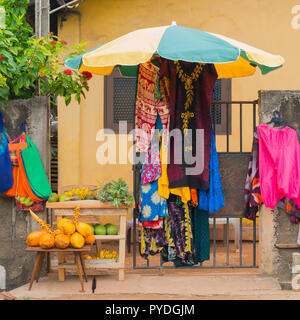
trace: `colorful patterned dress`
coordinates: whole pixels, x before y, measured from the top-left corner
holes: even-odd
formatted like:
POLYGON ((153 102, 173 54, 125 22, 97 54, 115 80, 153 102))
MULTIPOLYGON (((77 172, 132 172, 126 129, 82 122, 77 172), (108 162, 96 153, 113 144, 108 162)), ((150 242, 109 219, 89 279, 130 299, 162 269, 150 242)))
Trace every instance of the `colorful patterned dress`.
POLYGON ((178 143, 172 137, 169 142, 170 163, 168 166, 168 175, 170 188, 187 187, 205 190, 209 189, 209 166, 211 147, 211 126, 210 111, 211 99, 217 75, 213 64, 202 64, 168 60, 161 58, 160 63, 159 75, 160 79, 160 89, 164 100, 168 106, 170 111, 170 136, 172 129, 180 129, 183 134, 181 144, 182 148, 177 147, 178 143), (202 129, 201 133, 203 136, 203 143, 196 141, 196 129, 202 129), (194 157, 194 163, 190 163, 191 157, 194 157), (179 160, 183 164, 177 164, 179 160), (187 172, 193 170, 194 172, 187 172))

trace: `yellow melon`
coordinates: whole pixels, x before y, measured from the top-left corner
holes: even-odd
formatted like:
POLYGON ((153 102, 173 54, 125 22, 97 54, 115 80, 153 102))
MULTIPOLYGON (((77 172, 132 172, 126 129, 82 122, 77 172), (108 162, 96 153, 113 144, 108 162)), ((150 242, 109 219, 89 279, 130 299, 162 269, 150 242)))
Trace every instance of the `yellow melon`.
POLYGON ((34 231, 29 234, 27 238, 26 243, 29 246, 39 246, 40 238, 42 234, 44 234, 45 233, 41 230, 39 231, 34 231))
POLYGON ((61 230, 62 225, 66 222, 71 222, 71 220, 66 218, 62 218, 58 220, 57 223, 57 228, 61 230))
POLYGON ((85 242, 84 237, 79 233, 78 232, 74 232, 71 236, 70 240, 71 244, 72 247, 77 248, 78 248, 78 249, 83 247, 85 242))
POLYGON ((68 247, 70 243, 70 237, 67 235, 60 233, 62 234, 57 234, 55 237, 55 245, 57 248, 64 249, 68 247))
POLYGON ((40 238, 39 244, 40 246, 41 247, 45 249, 49 249, 53 247, 55 243, 55 239, 53 235, 49 233, 43 233, 40 238))
POLYGON ((60 229, 64 234, 68 235, 72 235, 76 230, 74 223, 70 221, 67 221, 62 224, 60 229))
POLYGON ((80 233, 84 237, 90 236, 94 234, 93 231, 92 227, 88 224, 83 222, 78 222, 76 225, 76 231, 80 233))

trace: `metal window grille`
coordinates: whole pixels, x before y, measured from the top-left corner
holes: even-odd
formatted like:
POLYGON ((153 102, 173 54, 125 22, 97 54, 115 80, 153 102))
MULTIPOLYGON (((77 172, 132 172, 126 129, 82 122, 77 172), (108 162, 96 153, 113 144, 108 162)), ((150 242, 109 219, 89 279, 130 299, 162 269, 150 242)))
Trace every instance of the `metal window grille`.
POLYGON ((123 78, 115 77, 113 83, 113 119, 114 123, 118 123, 120 121, 126 121, 129 123, 133 123, 134 113, 135 96, 136 86, 136 78, 123 78))
MULTIPOLYGON (((212 104, 211 109, 212 116, 216 125, 220 125, 222 122, 222 115, 221 104, 212 104)), ((212 101, 218 101, 222 100, 222 83, 221 79, 217 79, 216 83, 215 84, 212 97, 212 101)))

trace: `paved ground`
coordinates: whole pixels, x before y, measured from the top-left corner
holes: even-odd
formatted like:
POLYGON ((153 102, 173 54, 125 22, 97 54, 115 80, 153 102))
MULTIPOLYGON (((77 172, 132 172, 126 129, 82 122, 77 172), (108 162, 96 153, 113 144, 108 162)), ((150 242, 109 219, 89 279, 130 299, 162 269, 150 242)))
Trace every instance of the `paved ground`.
POLYGON ((94 299, 120 300, 127 299, 131 300, 140 299, 150 300, 163 299, 171 300, 192 299, 259 299, 268 300, 273 299, 292 300, 296 300, 300 299, 300 292, 288 291, 281 290, 279 284, 275 279, 267 277, 262 277, 252 271, 243 273, 219 272, 210 273, 206 272, 192 272, 186 273, 173 271, 162 276, 153 273, 139 274, 135 273, 127 274, 125 281, 118 281, 116 275, 105 275, 97 276, 97 285, 94 295, 91 290, 92 282, 92 277, 85 285, 85 293, 80 293, 80 284, 76 276, 67 276, 66 282, 58 282, 56 274, 50 275, 44 278, 40 279, 39 283, 34 283, 31 291, 28 291, 28 285, 25 285, 9 292, 19 299, 42 299, 46 300, 85 299, 96 300, 94 299))

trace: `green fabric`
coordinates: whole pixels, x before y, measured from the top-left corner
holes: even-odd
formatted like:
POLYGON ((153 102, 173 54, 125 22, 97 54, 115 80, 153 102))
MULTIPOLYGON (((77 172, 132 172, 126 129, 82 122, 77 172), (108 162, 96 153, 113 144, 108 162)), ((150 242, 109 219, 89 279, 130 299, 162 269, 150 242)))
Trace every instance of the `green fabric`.
POLYGON ((124 76, 131 77, 137 77, 138 75, 138 65, 133 65, 135 66, 119 66, 120 73, 124 76))
POLYGON ((240 54, 241 58, 242 57, 253 64, 253 65, 258 66, 261 71, 263 75, 268 73, 281 67, 282 67, 282 65, 275 67, 269 67, 258 63, 248 58, 248 57, 245 51, 242 50, 240 54))
POLYGON ((164 33, 158 46, 157 53, 162 57, 172 60, 181 60, 189 62, 218 63, 223 63, 235 61, 239 58, 240 50, 227 42, 208 33, 200 30, 178 26, 169 26, 164 33))
POLYGON ((93 51, 101 47, 103 44, 87 51, 80 55, 74 57, 67 60, 64 65, 68 68, 72 69, 73 70, 79 70, 79 69, 82 64, 82 58, 85 54, 93 51))
POLYGON ((46 174, 41 160, 39 154, 38 150, 34 143, 30 140, 28 136, 26 136, 27 143, 28 147, 22 150, 21 153, 22 159, 27 177, 31 188, 34 194, 43 199, 48 199, 52 191, 46 174))
POLYGON ((202 210, 195 206, 192 217, 193 230, 193 234, 195 253, 195 258, 194 260, 195 264, 200 263, 206 260, 210 260, 210 250, 209 227, 209 215, 208 211, 202 210))

